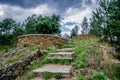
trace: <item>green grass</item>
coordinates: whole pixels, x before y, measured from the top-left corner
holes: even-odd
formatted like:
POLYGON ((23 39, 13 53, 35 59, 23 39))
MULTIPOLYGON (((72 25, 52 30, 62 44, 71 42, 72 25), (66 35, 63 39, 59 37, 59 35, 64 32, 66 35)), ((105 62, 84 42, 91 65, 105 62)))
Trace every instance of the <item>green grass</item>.
POLYGON ((48 49, 47 47, 47 52, 50 53, 52 53, 57 51, 57 48, 55 47, 49 47, 48 49))
POLYGON ((31 71, 32 70, 36 69, 42 66, 47 63, 47 56, 45 55, 43 59, 38 61, 39 62, 34 63, 31 67, 31 71))
POLYGON ((97 39, 88 39, 86 40, 77 40, 73 41, 76 43, 74 43, 75 47, 75 49, 74 53, 75 59, 73 63, 72 63, 74 67, 85 67, 86 63, 85 62, 86 55, 88 54, 88 48, 87 47, 92 44, 94 44, 99 40, 97 39))
POLYGON ((43 78, 46 79, 50 79, 52 77, 52 73, 48 72, 44 72, 42 75, 43 78))
POLYGON ((64 43, 63 44, 58 46, 59 49, 64 48, 69 48, 73 46, 72 43, 72 41, 68 41, 64 43))
POLYGON ((77 74, 77 80, 85 80, 83 75, 79 74, 77 74))
POLYGON ((38 49, 37 47, 33 46, 29 46, 27 47, 30 51, 34 51, 38 49))
POLYGON ((62 78, 62 74, 60 73, 56 73, 55 75, 55 79, 61 79, 62 78))
POLYGON ((93 74, 91 78, 91 80, 107 80, 106 75, 102 72, 97 72, 93 74))
POLYGON ((21 53, 19 54, 18 54, 7 59, 6 62, 8 63, 12 63, 21 59, 22 58, 26 57, 28 54, 26 53, 21 53))

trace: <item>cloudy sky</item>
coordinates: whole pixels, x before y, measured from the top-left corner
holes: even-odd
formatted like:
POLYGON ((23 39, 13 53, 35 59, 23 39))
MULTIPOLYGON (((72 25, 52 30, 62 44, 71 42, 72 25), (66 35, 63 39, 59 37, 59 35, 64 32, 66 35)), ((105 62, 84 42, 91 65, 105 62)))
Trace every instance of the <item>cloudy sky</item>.
MULTIPOLYGON (((99 0, 0 0, 0 20, 1 20, 7 17, 12 18, 18 21, 22 22, 24 19, 33 14, 38 14, 38 15, 40 14, 44 16, 48 16, 54 14, 54 13, 60 15, 62 20, 61 20, 60 24, 61 22, 61 28, 63 32, 61 33, 68 33, 69 35, 70 30, 76 25, 78 25, 80 27, 82 21, 85 16, 89 19, 91 17, 92 11, 94 11, 98 6, 99 0)), ((80 31, 79 32, 80 34, 80 31)))

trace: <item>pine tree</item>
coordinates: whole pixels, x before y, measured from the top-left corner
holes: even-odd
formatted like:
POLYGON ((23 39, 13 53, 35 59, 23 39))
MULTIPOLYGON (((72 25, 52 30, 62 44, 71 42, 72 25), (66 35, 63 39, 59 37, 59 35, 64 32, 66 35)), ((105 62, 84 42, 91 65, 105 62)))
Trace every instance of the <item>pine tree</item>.
POLYGON ((88 22, 86 17, 84 17, 83 21, 81 27, 82 25, 82 29, 81 33, 84 34, 88 34, 89 29, 88 26, 88 22))

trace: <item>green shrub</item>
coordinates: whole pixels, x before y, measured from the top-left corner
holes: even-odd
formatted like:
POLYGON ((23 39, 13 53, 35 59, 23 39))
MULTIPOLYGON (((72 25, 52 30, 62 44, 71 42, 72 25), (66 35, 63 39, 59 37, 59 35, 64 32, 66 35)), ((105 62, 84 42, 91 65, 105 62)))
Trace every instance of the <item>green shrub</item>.
POLYGON ((84 76, 80 74, 77 75, 77 80, 84 80, 84 76))
POLYGON ((42 75, 43 78, 46 79, 50 79, 52 76, 53 75, 49 72, 44 72, 42 75))
POLYGON ((113 64, 112 67, 111 71, 112 73, 112 77, 116 77, 116 78, 120 79, 120 64, 113 64))
POLYGON ((94 73, 91 79, 92 80, 106 80, 106 77, 104 73, 100 72, 95 72, 97 73, 94 73))
POLYGON ((62 74, 60 73, 56 73, 55 76, 56 79, 61 79, 62 78, 62 74))
POLYGON ((29 72, 26 74, 28 79, 34 78, 35 76, 33 72, 29 72))

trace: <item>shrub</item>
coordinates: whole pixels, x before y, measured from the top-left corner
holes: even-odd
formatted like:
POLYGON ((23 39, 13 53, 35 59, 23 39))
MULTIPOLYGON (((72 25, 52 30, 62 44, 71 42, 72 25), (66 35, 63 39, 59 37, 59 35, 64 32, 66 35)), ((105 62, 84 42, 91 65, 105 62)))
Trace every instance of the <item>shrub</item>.
POLYGON ((46 79, 50 79, 52 76, 53 75, 49 72, 44 72, 42 75, 43 78, 46 79))
POLYGON ((106 80, 106 77, 104 73, 100 72, 95 72, 97 73, 94 73, 91 79, 92 80, 106 80))
POLYGON ((62 78, 62 74, 60 73, 56 73, 55 76, 56 79, 61 79, 62 78))

